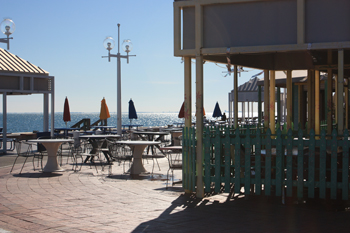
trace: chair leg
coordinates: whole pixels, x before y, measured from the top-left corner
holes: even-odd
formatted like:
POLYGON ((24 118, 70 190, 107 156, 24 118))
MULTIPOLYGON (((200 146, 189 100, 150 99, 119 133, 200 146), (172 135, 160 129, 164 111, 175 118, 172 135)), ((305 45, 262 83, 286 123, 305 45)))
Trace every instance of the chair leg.
POLYGON ((14 162, 10 172, 11 173, 18 158, 18 156, 17 156, 14 162))
POLYGON ((19 174, 21 174, 22 171, 28 157, 27 156, 22 166, 21 170, 19 174))
POLYGON ((166 185, 166 189, 168 189, 168 187, 169 177, 168 179, 170 169, 168 169, 167 174, 167 180, 166 185))
POLYGON ((35 157, 34 155, 32 160, 33 166, 35 172, 35 157))

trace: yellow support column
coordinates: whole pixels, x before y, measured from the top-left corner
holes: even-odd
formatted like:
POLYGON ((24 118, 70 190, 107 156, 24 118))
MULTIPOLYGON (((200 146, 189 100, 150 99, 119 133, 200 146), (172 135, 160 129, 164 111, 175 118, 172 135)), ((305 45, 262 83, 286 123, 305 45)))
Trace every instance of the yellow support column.
MULTIPOLYGON (((333 81, 332 76, 333 78, 333 73, 331 68, 328 68, 327 71, 328 74, 327 79, 327 134, 330 135, 331 135, 332 129, 332 107, 333 103, 332 98, 333 85, 333 81)), ((328 65, 332 65, 332 51, 330 50, 329 49, 327 55, 328 65)))
POLYGON ((292 88, 292 72, 291 70, 287 70, 287 126, 288 128, 286 129, 290 129, 292 125, 292 115, 293 111, 292 104, 293 100, 292 93, 293 93, 292 88))
POLYGON ((275 72, 276 71, 272 70, 270 72, 270 109, 270 129, 272 134, 275 134, 276 130, 275 132, 275 72))
POLYGON ((269 129, 269 111, 270 113, 269 104, 269 70, 264 70, 264 125, 265 131, 268 127, 269 129))
POLYGON ((320 72, 321 71, 317 70, 315 72, 315 133, 316 135, 320 135, 320 98, 320 72))
POLYGON ((191 57, 184 57, 184 83, 185 87, 184 100, 184 111, 185 123, 185 127, 191 127, 192 123, 192 110, 191 108, 192 104, 191 85, 191 57))

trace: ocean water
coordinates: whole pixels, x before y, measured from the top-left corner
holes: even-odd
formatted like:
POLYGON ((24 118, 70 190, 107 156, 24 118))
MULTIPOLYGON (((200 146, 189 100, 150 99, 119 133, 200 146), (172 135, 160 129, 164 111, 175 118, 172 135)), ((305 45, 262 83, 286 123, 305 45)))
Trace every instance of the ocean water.
MULTIPOLYGON (((43 129, 43 113, 7 113, 7 133, 42 131, 43 129)), ((139 124, 145 127, 164 126, 172 125, 176 122, 177 123, 181 123, 185 120, 178 118, 178 113, 137 113, 138 119, 132 120, 132 124, 139 124)), ((95 122, 99 119, 99 112, 91 113, 80 113, 72 112, 71 115, 71 122, 68 122, 67 125, 69 127, 73 125, 79 121, 84 118, 90 118, 91 124, 95 122)), ((66 127, 65 123, 63 120, 63 113, 58 111, 55 115, 55 127, 57 128, 66 127)), ((111 116, 108 120, 108 125, 113 126, 117 126, 117 118, 116 113, 110 113, 111 116)), ((122 124, 130 124, 130 120, 128 118, 128 113, 122 113, 122 124)), ((217 120, 211 117, 213 112, 206 112, 206 118, 209 120, 217 120)), ((3 115, 4 114, 0 113, 0 127, 2 127, 3 119, 3 115)), ((196 120, 194 112, 192 115, 192 121, 196 120)), ((243 113, 239 112, 239 117, 241 117, 243 113)), ((254 112, 254 116, 258 116, 257 112, 254 112)), ((51 127, 51 121, 48 126, 51 127)), ((226 112, 227 118, 229 114, 226 112)))
MULTIPOLYGON (((9 133, 20 132, 24 132, 43 131, 43 113, 7 113, 7 130, 9 133)), ((178 119, 178 113, 138 113, 138 119, 132 120, 132 124, 139 124, 145 127, 160 126, 164 126, 171 125, 175 122, 184 122, 184 119, 178 119)), ((67 125, 69 127, 73 125, 79 121, 84 118, 90 118, 91 124, 95 122, 99 119, 99 112, 94 113, 71 113, 71 122, 68 122, 67 125)), ((55 127, 66 127, 65 122, 63 122, 63 113, 61 112, 59 113, 55 113, 55 127)), ((117 126, 117 118, 116 113, 111 113, 110 112, 111 116, 108 120, 108 125, 113 126, 117 126)), ((130 120, 128 118, 128 113, 122 113, 122 124, 130 124, 130 120)), ((1 112, 0 117, 0 125, 2 128, 3 119, 3 115, 1 112)), ((51 127, 51 121, 48 126, 51 127)), ((193 116, 193 120, 195 120, 194 115, 193 116)))

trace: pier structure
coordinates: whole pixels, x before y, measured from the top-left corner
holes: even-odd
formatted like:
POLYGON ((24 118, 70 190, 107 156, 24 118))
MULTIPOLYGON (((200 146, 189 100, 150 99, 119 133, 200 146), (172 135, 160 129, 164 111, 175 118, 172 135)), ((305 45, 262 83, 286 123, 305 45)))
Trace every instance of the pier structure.
MULTIPOLYGON (((55 101, 54 90, 54 76, 50 76, 49 73, 38 66, 34 65, 27 61, 11 53, 4 49, 0 48, 0 93, 3 97, 3 128, 2 132, 3 144, 2 149, 3 153, 7 153, 7 100, 8 96, 19 95, 43 94, 43 132, 49 132, 49 107, 51 107, 51 128, 54 129, 54 105, 55 101), (51 106, 49 102, 49 95, 51 95, 51 106)), ((51 136, 53 136, 54 131, 51 130, 51 136)))
MULTIPOLYGON (((289 130, 292 126, 292 122, 300 121, 301 117, 307 116, 307 133, 314 131, 315 135, 320 135, 320 72, 326 73, 328 85, 325 94, 327 103, 326 108, 327 116, 325 117, 327 138, 336 130, 339 137, 343 136, 344 132, 348 127, 348 97, 348 79, 350 75, 350 25, 348 10, 350 6, 350 2, 341 0, 328 1, 324 0, 277 0, 271 1, 256 0, 174 0, 174 56, 184 57, 184 69, 185 111, 189 110, 192 102, 190 85, 191 81, 191 59, 195 59, 196 63, 195 73, 196 83, 196 119, 195 161, 196 165, 187 172, 196 174, 195 190, 197 197, 203 197, 204 193, 203 172, 205 146, 203 140, 204 130, 202 114, 203 104, 203 68, 205 61, 226 64, 230 70, 233 65, 234 81, 234 109, 238 109, 238 66, 260 69, 264 71, 264 130, 268 129, 272 135, 276 135, 275 113, 276 91, 276 71, 284 71, 286 75, 286 85, 287 93, 286 102, 287 108, 286 121, 289 130), (295 86, 292 82, 292 70, 307 70, 307 86, 295 86), (303 114, 295 114, 297 110, 303 114)), ((238 128, 238 111, 234 111, 234 127, 238 128)), ((190 117, 185 117, 185 125, 190 128, 190 117)))

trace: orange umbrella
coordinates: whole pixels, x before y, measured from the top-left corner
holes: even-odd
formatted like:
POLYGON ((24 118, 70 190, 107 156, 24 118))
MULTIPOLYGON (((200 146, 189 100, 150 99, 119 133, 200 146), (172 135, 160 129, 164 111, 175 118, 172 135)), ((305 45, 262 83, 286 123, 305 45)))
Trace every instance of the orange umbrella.
POLYGON ((108 108, 104 97, 103 100, 101 102, 100 118, 102 120, 108 120, 106 119, 111 117, 110 116, 108 108))
POLYGON ((63 118, 63 120, 66 124, 66 128, 67 126, 67 122, 70 121, 71 121, 70 111, 69 106, 68 98, 66 97, 64 105, 63 118))

